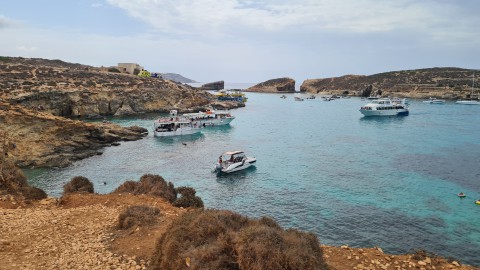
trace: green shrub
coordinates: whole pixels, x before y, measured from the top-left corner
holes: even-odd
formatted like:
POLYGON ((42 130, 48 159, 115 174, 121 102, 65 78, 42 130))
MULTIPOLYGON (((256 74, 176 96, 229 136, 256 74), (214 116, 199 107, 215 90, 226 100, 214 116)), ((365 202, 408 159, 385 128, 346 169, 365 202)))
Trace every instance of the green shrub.
POLYGON ((88 178, 81 176, 77 176, 72 178, 70 182, 69 182, 63 186, 64 194, 64 195, 70 193, 79 192, 94 193, 94 188, 92 183, 88 178))
POLYGON ((143 205, 137 206, 130 206, 123 212, 119 216, 119 223, 118 225, 119 229, 127 229, 136 226, 142 226, 152 224, 156 221, 157 217, 160 215, 160 211, 158 208, 154 208, 143 205))
POLYGON ((195 210, 186 213, 174 221, 158 241, 152 259, 152 269, 184 269, 188 266, 192 269, 293 269, 329 269, 323 259, 323 254, 318 239, 314 234, 301 232, 296 230, 284 230, 280 227, 271 218, 263 218, 259 220, 252 220, 230 211, 208 210, 195 210))

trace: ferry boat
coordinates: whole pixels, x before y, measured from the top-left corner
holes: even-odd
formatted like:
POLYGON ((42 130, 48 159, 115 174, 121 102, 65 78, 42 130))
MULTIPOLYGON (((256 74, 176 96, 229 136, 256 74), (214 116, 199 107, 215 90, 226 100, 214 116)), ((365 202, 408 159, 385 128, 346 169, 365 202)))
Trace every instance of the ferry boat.
POLYGON ((221 154, 214 168, 214 172, 218 174, 225 173, 230 173, 238 171, 243 170, 255 164, 256 162, 256 158, 246 156, 243 151, 231 151, 221 154))
POLYGON ((201 131, 201 127, 198 122, 193 122, 187 119, 180 119, 177 117, 175 118, 165 118, 159 119, 154 122, 154 136, 159 137, 169 136, 188 135, 198 133, 201 131))
POLYGON ((360 108, 360 112, 365 116, 400 116, 409 114, 409 110, 407 105, 402 102, 393 102, 388 98, 379 98, 381 99, 372 100, 367 104, 360 108))
POLYGON ((205 127, 206 126, 210 126, 227 125, 231 123, 236 117, 231 114, 229 110, 216 110, 212 108, 204 112, 200 111, 197 113, 191 113, 183 114, 183 117, 189 119, 193 122, 197 122, 201 126, 205 127))

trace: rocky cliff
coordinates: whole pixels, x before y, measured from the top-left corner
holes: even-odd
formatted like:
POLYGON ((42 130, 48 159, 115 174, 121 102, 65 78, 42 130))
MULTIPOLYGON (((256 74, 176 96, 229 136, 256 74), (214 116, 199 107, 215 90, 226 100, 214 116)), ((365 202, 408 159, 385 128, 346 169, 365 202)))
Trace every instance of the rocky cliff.
POLYGON ((0 62, 0 97, 10 102, 23 105, 32 108, 40 108, 55 115, 71 117, 84 116, 133 114, 151 112, 167 112, 172 109, 182 111, 197 110, 210 104, 214 99, 212 95, 201 91, 195 91, 191 86, 178 84, 174 82, 157 78, 142 78, 132 75, 107 72, 103 69, 77 64, 66 63, 59 60, 17 58, 1 57, 0 62))
POLYGON ((302 84, 300 90, 312 93, 344 95, 361 95, 370 92, 375 93, 380 93, 384 96, 391 96, 417 98, 422 98, 435 97, 449 99, 469 98, 471 93, 473 70, 457 68, 428 68, 430 69, 407 70, 382 73, 368 76, 354 75, 348 75, 340 77, 320 79, 305 80, 302 84))
POLYGON ((263 82, 253 86, 245 90, 245 91, 250 92, 258 92, 279 93, 288 93, 295 92, 295 80, 294 80, 290 78, 277 78, 279 79, 274 79, 263 82))
POLYGON ((104 124, 86 123, 55 116, 49 113, 30 109, 0 100, 0 142, 5 142, 8 147, 8 156, 12 157, 20 167, 62 167, 70 165, 73 161, 99 154, 102 147, 109 146, 119 141, 139 140, 149 132, 145 129, 138 127, 127 128, 112 124, 104 124))

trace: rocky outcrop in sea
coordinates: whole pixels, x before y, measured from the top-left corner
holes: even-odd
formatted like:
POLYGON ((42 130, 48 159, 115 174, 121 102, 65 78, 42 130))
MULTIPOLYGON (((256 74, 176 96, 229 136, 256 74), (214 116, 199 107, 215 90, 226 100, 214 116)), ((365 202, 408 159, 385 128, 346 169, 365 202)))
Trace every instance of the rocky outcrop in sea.
POLYGON ((252 92, 257 92, 278 93, 291 93, 295 92, 295 80, 294 80, 290 78, 279 78, 275 79, 272 79, 255 85, 243 91, 252 92))
POLYGON ((208 84, 203 84, 200 88, 203 90, 220 90, 224 89, 224 81, 215 81, 217 82, 206 83, 208 84))

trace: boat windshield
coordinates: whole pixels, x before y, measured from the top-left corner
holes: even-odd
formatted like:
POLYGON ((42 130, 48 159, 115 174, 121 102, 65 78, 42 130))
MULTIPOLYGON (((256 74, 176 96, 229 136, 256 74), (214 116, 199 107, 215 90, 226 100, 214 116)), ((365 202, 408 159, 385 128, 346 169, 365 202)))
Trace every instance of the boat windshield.
POLYGON ((224 153, 221 157, 223 162, 224 161, 234 162, 234 163, 242 161, 245 157, 245 154, 242 152, 226 152, 228 153, 224 153))

